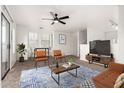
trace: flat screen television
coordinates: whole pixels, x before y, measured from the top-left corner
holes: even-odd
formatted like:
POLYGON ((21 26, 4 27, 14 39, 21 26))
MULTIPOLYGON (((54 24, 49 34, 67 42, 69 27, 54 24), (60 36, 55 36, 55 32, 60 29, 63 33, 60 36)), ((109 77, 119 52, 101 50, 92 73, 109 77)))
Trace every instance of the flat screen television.
POLYGON ((90 53, 92 54, 105 55, 110 56, 111 55, 110 48, 110 40, 101 40, 103 41, 99 40, 94 40, 96 41, 90 41, 90 53))

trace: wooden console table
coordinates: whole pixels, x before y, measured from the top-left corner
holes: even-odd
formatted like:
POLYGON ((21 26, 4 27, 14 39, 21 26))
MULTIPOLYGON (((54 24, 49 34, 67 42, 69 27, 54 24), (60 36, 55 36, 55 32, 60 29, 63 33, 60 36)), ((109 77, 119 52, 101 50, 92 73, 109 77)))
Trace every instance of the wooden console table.
POLYGON ((114 58, 113 58, 110 56, 104 56, 93 54, 89 54, 87 55, 86 56, 87 61, 88 60, 90 64, 94 62, 100 63, 105 65, 103 66, 106 68, 107 68, 109 63, 112 62, 114 62, 114 58))

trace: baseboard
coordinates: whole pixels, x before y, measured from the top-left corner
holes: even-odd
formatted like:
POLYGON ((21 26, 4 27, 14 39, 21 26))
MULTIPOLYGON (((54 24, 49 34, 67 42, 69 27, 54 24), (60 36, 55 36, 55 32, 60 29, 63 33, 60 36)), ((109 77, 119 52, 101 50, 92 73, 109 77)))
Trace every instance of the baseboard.
POLYGON ((11 70, 9 68, 5 74, 1 79, 2 80, 6 77, 7 73, 11 70))

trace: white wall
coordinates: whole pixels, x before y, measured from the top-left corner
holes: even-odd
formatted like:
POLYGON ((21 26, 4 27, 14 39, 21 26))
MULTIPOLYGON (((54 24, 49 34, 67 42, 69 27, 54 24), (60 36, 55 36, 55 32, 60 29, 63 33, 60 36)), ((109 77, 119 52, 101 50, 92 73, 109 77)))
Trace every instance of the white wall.
POLYGON ((118 38, 118 55, 117 62, 122 63, 124 64, 124 6, 119 6, 119 25, 118 38))
POLYGON ((89 43, 89 41, 98 40, 104 40, 105 38, 104 30, 99 29, 95 28, 92 28, 88 27, 87 30, 87 43, 89 43))
POLYGON ((80 43, 79 39, 80 41, 79 36, 79 31, 77 31, 76 35, 77 33, 77 55, 79 58, 80 54, 80 43))
POLYGON ((82 44, 86 44, 87 42, 87 29, 83 28, 85 29, 80 29, 77 33, 77 55, 79 58, 80 54, 80 45, 82 44))
POLYGON ((87 61, 85 57, 86 57, 86 56, 89 52, 89 44, 80 44, 80 60, 82 60, 87 61))
POLYGON ((113 54, 113 56, 115 60, 116 63, 118 60, 117 61, 118 57, 118 43, 111 43, 111 50, 113 54))
POLYGON ((12 35, 11 40, 11 44, 10 57, 11 62, 10 63, 10 67, 12 68, 16 62, 16 25, 14 24, 12 24, 11 31, 11 37, 12 35))
POLYGON ((58 31, 54 32, 54 43, 53 50, 56 49, 60 49, 64 55, 77 55, 77 37, 76 33, 72 32, 56 32, 58 31), (66 35, 66 44, 59 44, 59 34, 62 34, 66 35))

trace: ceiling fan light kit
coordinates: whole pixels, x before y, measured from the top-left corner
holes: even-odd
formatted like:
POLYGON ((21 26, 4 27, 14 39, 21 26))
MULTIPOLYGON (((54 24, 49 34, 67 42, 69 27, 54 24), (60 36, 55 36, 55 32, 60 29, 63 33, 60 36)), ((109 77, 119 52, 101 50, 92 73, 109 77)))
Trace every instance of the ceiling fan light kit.
POLYGON ((58 21, 56 20, 53 22, 58 23, 58 21))

